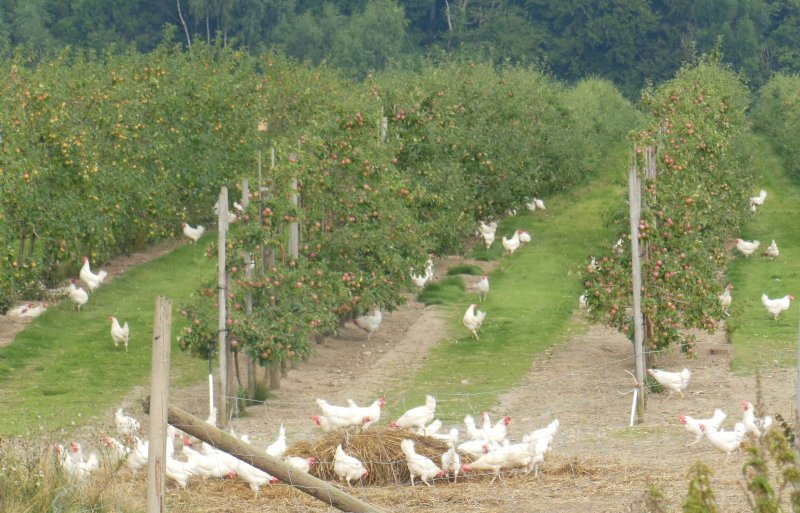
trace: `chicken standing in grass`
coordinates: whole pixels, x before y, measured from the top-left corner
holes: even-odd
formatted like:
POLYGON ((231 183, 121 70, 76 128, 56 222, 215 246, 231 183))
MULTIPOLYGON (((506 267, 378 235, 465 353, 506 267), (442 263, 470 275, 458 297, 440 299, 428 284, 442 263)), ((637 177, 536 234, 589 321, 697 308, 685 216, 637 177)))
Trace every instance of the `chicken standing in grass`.
POLYGON ((91 292, 99 288, 107 276, 107 272, 103 270, 98 271, 96 274, 92 272, 88 256, 83 256, 83 265, 79 274, 80 279, 85 283, 91 292))
POLYGON ((760 245, 760 241, 756 240, 752 241, 748 241, 741 239, 735 239, 736 249, 741 253, 747 258, 748 258, 757 250, 760 245))
POLYGON ((483 275, 480 280, 476 283, 474 287, 479 297, 479 301, 483 301, 485 300, 490 288, 488 277, 487 275, 483 275))
POLYGON ((767 310, 773 317, 776 321, 778 319, 779 315, 790 307, 791 302, 794 298, 793 294, 789 294, 781 298, 774 299, 770 299, 766 294, 762 294, 761 299, 762 303, 767 310))
POLYGON ((764 253, 764 256, 768 257, 769 259, 773 260, 779 256, 779 250, 775 240, 772 240, 770 245, 764 253))
POLYGON ((471 304, 463 316, 463 325, 472 332, 476 339, 479 339, 477 332, 485 318, 487 312, 479 311, 476 304, 471 304))
POLYGON ((129 326, 127 320, 121 327, 118 321, 114 316, 110 316, 111 324, 111 335, 116 348, 121 344, 123 344, 126 352, 128 351, 129 333, 129 326))
POLYGON ((668 400, 670 398, 673 392, 678 392, 683 399, 684 395, 683 391, 687 388, 691 375, 691 374, 688 368, 684 368, 681 372, 673 372, 656 369, 648 369, 647 372, 663 387, 669 390, 668 400))
POLYGON ((520 236, 521 230, 516 230, 511 238, 502 237, 502 243, 503 247, 508 253, 513 254, 520 245, 520 236))
POLYGON ((201 238, 205 231, 205 227, 199 224, 196 228, 184 222, 182 224, 183 234, 193 242, 191 243, 195 243, 201 238))
POLYGON ((753 206, 762 206, 767 196, 767 192, 764 189, 760 190, 760 191, 758 196, 750 198, 750 205, 753 206))
POLYGON ((72 279, 69 286, 68 292, 70 299, 80 312, 81 307, 88 302, 89 296, 87 292, 81 288, 76 285, 76 280, 72 279))

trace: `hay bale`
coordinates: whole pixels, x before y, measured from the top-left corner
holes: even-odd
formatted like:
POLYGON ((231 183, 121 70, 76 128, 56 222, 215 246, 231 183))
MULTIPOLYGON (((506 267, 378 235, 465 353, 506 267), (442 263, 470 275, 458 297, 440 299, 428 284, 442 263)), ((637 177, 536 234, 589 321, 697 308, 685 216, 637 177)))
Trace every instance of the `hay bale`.
POLYGON ((329 481, 339 480, 333 470, 336 448, 340 443, 346 453, 360 460, 369 471, 369 475, 362 483, 369 485, 398 485, 410 482, 410 476, 404 455, 400 447, 400 442, 404 439, 414 440, 416 452, 427 456, 437 464, 441 465, 441 455, 449 449, 446 442, 436 438, 418 435, 406 430, 395 430, 388 428, 377 428, 361 432, 350 432, 342 430, 333 431, 314 441, 300 441, 287 449, 286 455, 316 458, 317 462, 311 470, 311 475, 329 481))

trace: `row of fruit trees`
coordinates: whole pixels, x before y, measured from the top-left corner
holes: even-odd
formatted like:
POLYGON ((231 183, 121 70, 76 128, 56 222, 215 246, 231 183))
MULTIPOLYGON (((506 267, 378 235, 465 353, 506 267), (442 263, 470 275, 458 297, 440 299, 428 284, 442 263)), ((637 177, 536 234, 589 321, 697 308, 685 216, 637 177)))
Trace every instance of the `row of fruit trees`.
MULTIPOLYGON (((31 283, 55 284, 74 272, 84 253, 97 263, 179 233, 181 223, 209 224, 220 186, 235 187, 243 177, 258 185, 257 156, 275 148, 275 164, 264 167, 260 185, 228 235, 228 334, 234 348, 263 365, 299 359, 310 353, 313 335, 334 332, 341 319, 376 305, 389 311, 401 304, 411 270, 421 272, 430 253, 458 253, 474 234, 477 219, 496 219, 536 196, 547 196, 588 180, 613 141, 622 141, 633 127, 636 146, 658 146, 659 183, 650 185, 643 235, 648 240, 646 312, 654 348, 681 341, 681 327, 713 328, 720 307, 714 302, 724 260, 722 242, 743 219, 744 209, 718 207, 745 204, 753 177, 732 144, 743 125, 747 91, 732 73, 707 59, 685 69, 675 80, 646 92, 643 105, 655 116, 648 126, 642 115, 607 82, 593 79, 568 87, 530 68, 498 68, 470 62, 430 63, 420 72, 389 72, 355 85, 341 80, 330 70, 299 65, 271 52, 255 56, 229 48, 195 45, 188 50, 166 44, 150 55, 94 56, 70 53, 31 62, 21 55, 0 65, 5 80, 0 83, 0 240, 3 299, 28 290, 31 283), (296 257, 286 251, 291 223, 298 223, 301 243, 296 257), (256 259, 250 273, 242 255, 256 259)), ((611 253, 584 277, 595 315, 629 332, 629 268, 625 258, 611 253)), ((182 348, 206 357, 215 346, 217 282, 202 286, 193 302, 181 308, 188 322, 179 339, 182 348)), ((623 231, 624 215, 615 220, 623 231)))

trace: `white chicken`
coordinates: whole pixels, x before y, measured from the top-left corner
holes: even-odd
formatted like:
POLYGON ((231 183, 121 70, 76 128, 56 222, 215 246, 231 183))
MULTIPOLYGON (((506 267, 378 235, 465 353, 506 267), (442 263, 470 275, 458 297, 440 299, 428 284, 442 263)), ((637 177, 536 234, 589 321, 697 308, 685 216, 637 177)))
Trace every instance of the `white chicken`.
POLYGON ((476 439, 474 440, 468 440, 461 443, 457 446, 457 451, 473 459, 477 459, 491 450, 499 447, 495 444, 485 439, 476 439))
MULTIPOLYGON (((230 224, 234 223, 237 219, 237 215, 233 212, 228 209, 227 213, 228 219, 228 224, 230 224)), ((214 212, 216 216, 219 216, 219 201, 218 199, 213 208, 214 212)), ((235 202, 234 205, 235 207, 235 202)))
POLYGON ((735 239, 736 245, 736 249, 741 253, 747 258, 748 258, 757 250, 760 245, 760 241, 756 240, 752 241, 748 241, 741 239, 735 239))
POLYGON ((511 422, 511 416, 506 416, 498 421, 493 426, 491 423, 490 417, 488 412, 482 412, 484 422, 483 426, 483 430, 485 434, 485 438, 490 441, 500 444, 506 440, 508 435, 507 431, 507 427, 511 422))
POLYGON ((126 352, 128 351, 129 333, 129 326, 127 320, 121 327, 118 321, 114 316, 110 316, 111 324, 111 328, 110 332, 116 348, 121 344, 123 344, 126 352))
POLYGON ((703 432, 700 428, 700 425, 704 425, 713 430, 718 430, 727 415, 721 409, 717 408, 711 418, 703 419, 697 419, 690 416, 681 414, 679 417, 679 422, 684 426, 686 430, 695 435, 695 439, 686 446, 689 446, 696 444, 703 436, 703 432))
POLYGON ((347 482, 349 486, 352 486, 351 481, 368 477, 369 473, 367 468, 356 458, 345 453, 340 443, 336 450, 334 460, 334 473, 338 476, 340 480, 347 482))
POLYGON ((447 442, 449 449, 441 455, 442 470, 447 475, 452 474, 455 482, 456 481, 461 465, 461 458, 455 448, 458 442, 459 432, 457 428, 452 428, 449 433, 449 438, 447 442))
POLYGON ((221 460, 235 473, 237 477, 246 482, 254 492, 254 496, 257 497, 261 486, 274 484, 278 482, 278 479, 263 471, 251 465, 231 456, 232 460, 225 459, 221 460))
POLYGON ((106 436, 102 439, 103 443, 111 452, 113 459, 111 460, 113 464, 122 464, 134 473, 146 466, 147 462, 146 458, 144 459, 135 454, 131 447, 126 446, 114 438, 106 436))
POLYGON ((81 446, 78 442, 72 441, 66 450, 61 446, 56 446, 59 453, 59 459, 64 469, 70 477, 78 481, 85 481, 90 475, 94 471, 99 467, 99 459, 95 452, 91 453, 88 458, 84 458, 81 446))
POLYGON ((82 306, 88 302, 89 296, 87 292, 81 288, 76 285, 76 279, 72 279, 69 286, 68 291, 69 298, 76 307, 80 311, 82 306))
POLYGON ((737 422, 734 427, 734 431, 729 431, 715 430, 702 424, 699 426, 701 431, 713 446, 719 450, 729 455, 734 451, 738 450, 746 434, 746 428, 741 422, 737 422))
POLYGON ((395 421, 391 422, 390 426, 395 429, 413 428, 422 429, 434 419, 437 402, 435 398, 430 395, 426 395, 426 401, 424 405, 419 406, 409 409, 395 421))
MULTIPOLYGON (((466 465, 462 465, 462 471, 465 473, 477 470, 482 470, 491 471, 494 475, 489 484, 493 483, 500 475, 501 470, 509 465, 510 453, 501 447, 488 452, 482 455, 470 464, 466 465)), ((516 458, 516 453, 512 456, 516 458)))
POLYGON ((525 207, 530 211, 535 211, 537 207, 535 201, 531 200, 533 201, 527 202, 525 203, 525 207))
POLYGON ((553 419, 546 427, 537 429, 528 434, 524 435, 522 439, 524 443, 528 443, 535 442, 539 440, 547 440, 549 446, 559 428, 560 424, 559 419, 553 419))
POLYGON ((521 230, 516 230, 511 238, 502 237, 502 244, 504 249, 509 253, 513 254, 520 245, 520 236, 521 230))
POLYGON ((107 276, 107 271, 101 270, 96 274, 92 272, 90 265, 88 256, 83 256, 83 265, 79 274, 80 279, 85 283, 91 292, 99 288, 107 276))
POLYGON ((126 437, 135 435, 141 430, 141 425, 139 421, 132 417, 125 415, 123 408, 118 408, 115 412, 114 419, 115 417, 115 425, 117 433, 126 437))
POLYGON ((656 369, 648 369, 647 372, 663 387, 669 390, 668 400, 670 398, 673 392, 678 392, 683 398, 684 395, 683 391, 686 389, 690 380, 691 374, 688 368, 684 368, 681 372, 673 372, 656 369))
POLYGON ((541 210, 546 210, 546 208, 542 199, 538 198, 534 198, 534 202, 536 207, 541 210))
POLYGON ((342 406, 332 405, 323 399, 318 399, 315 400, 322 412, 321 416, 313 416, 312 419, 326 432, 338 428, 348 428, 354 426, 362 426, 369 421, 364 415, 360 408, 349 406, 342 406))
POLYGON ((770 259, 773 260, 778 257, 780 253, 777 245, 775 240, 772 240, 770 245, 764 253, 764 256, 766 256, 770 259))
POLYGON ((485 437, 484 433, 479 429, 476 426, 474 419, 471 415, 466 415, 464 419, 465 428, 467 436, 470 440, 483 440, 485 437))
POLYGON ((192 463, 181 461, 167 455, 165 467, 165 475, 172 480, 182 488, 186 488, 189 478, 195 475, 192 463))
POLYGON ((779 315, 790 307, 791 302, 794 298, 793 294, 789 294, 781 298, 771 299, 764 293, 761 297, 761 302, 774 319, 777 320, 779 315))
POLYGON ((416 429, 416 434, 421 436, 434 437, 442 427, 442 420, 436 419, 429 424, 420 429, 416 429))
POLYGON ((284 459, 286 463, 296 470, 308 474, 313 466, 316 464, 316 458, 312 457, 306 458, 293 456, 289 456, 284 459))
POLYGON ((276 458, 281 458, 287 450, 288 446, 286 440, 286 435, 285 430, 283 422, 280 426, 279 431, 278 438, 271 444, 267 447, 265 451, 267 454, 276 458))
POLYGON ((486 249, 489 249, 493 243, 495 239, 495 235, 492 231, 492 233, 483 234, 484 243, 486 247, 486 249))
POLYGON ((729 308, 732 302, 732 297, 731 292, 734 287, 732 284, 728 284, 724 290, 723 293, 718 296, 721 305, 723 309, 723 313, 727 316, 729 316, 728 308, 729 308))
POLYGON ((762 206, 767 196, 767 192, 766 191, 762 189, 760 191, 758 196, 750 198, 750 205, 753 206, 762 206))
POLYGON ((382 314, 380 309, 376 304, 369 314, 362 315, 354 318, 355 325, 361 329, 367 332, 367 340, 369 340, 372 334, 380 327, 382 320, 382 314))
POLYGON ((362 429, 366 429, 380 420, 381 410, 385 404, 385 397, 380 397, 373 402, 370 406, 364 407, 360 407, 353 400, 348 399, 348 403, 351 409, 355 409, 358 413, 354 416, 360 415, 362 419, 362 429))
POLYGON ((406 458, 406 462, 410 475, 412 486, 415 486, 415 478, 418 477, 428 486, 432 486, 427 482, 435 477, 444 477, 444 471, 440 468, 430 459, 423 455, 416 453, 413 440, 409 439, 403 439, 400 443, 401 449, 406 458))
POLYGON ((187 462, 194 473, 204 478, 216 478, 235 477, 235 472, 224 463, 218 453, 212 452, 208 454, 204 454, 194 450, 188 443, 188 439, 184 444, 183 451, 187 458, 187 462))
POLYGON ((191 243, 195 243, 201 238, 205 231, 205 227, 201 225, 196 226, 198 227, 193 227, 187 223, 182 223, 183 234, 193 242, 191 243))
POLYGON ((48 307, 47 301, 40 304, 29 303, 18 306, 8 311, 8 315, 12 316, 34 318, 40 315, 46 311, 48 307))
POLYGON ((472 332, 476 339, 479 339, 477 331, 481 326, 486 316, 486 312, 478 310, 477 304, 471 304, 462 318, 464 326, 472 332))
POLYGON ((743 410, 743 423, 746 429, 747 433, 751 433, 759 439, 772 424, 772 417, 768 415, 760 418, 756 418, 753 404, 747 401, 741 401, 741 406, 743 410))
POLYGON ((612 247, 613 252, 618 255, 622 255, 625 251, 624 241, 621 237, 612 247))
POLYGON ((411 278, 413 283, 418 287, 423 287, 429 281, 433 279, 434 275, 434 267, 432 257, 429 257, 426 264, 425 273, 421 275, 417 275, 411 272, 411 278))
POLYGON ((474 285, 474 287, 479 297, 479 301, 483 301, 485 300, 490 288, 489 280, 487 275, 483 275, 479 281, 474 285))
POLYGON ((527 243, 531 241, 531 237, 530 232, 526 230, 522 230, 520 233, 519 238, 521 243, 527 243))

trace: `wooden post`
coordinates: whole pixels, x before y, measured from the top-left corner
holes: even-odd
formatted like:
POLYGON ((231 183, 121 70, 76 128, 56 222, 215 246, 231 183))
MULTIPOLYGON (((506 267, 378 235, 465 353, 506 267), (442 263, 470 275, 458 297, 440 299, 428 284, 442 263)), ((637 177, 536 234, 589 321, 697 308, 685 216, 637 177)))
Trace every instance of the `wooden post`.
POLYGON ((644 389, 645 373, 643 346, 643 333, 641 303, 641 287, 642 287, 638 232, 641 210, 641 184, 635 165, 629 169, 629 196, 630 218, 631 252, 632 278, 634 343, 635 371, 637 386, 641 387, 637 407, 637 418, 639 423, 643 422, 644 416, 644 389))
POLYGON ((226 313, 227 300, 226 259, 226 239, 228 224, 228 194, 227 187, 223 186, 220 191, 218 203, 218 346, 220 377, 219 424, 222 428, 227 425, 228 413, 227 399, 228 395, 227 382, 228 359, 226 313))
MULTIPOLYGON (((225 432, 220 430, 174 406, 168 406, 168 420, 171 425, 237 458, 278 478, 283 482, 339 510, 357 513, 384 513, 380 509, 346 493, 325 481, 295 469, 282 461, 225 432)), ((145 399, 142 404, 146 412, 149 408, 149 399, 145 399)))
MULTIPOLYGON (((245 359, 247 370, 247 393, 249 398, 255 397, 256 388, 255 363, 253 359, 249 355, 245 355, 245 359)), ((248 252, 244 252, 245 270, 245 275, 248 282, 252 280, 254 273, 254 255, 248 252)), ((244 210, 248 208, 250 199, 249 186, 249 180, 246 178, 242 178, 242 199, 241 203, 244 210)), ((248 292, 245 301, 246 315, 252 316, 252 293, 248 292)))
POLYGON ((156 299, 153 330, 153 335, 151 363, 151 404, 149 410, 150 416, 148 454, 146 513, 163 513, 165 509, 164 499, 165 483, 166 449, 166 432, 168 401, 171 333, 171 302, 167 297, 160 296, 156 299))

